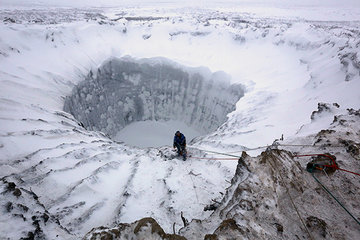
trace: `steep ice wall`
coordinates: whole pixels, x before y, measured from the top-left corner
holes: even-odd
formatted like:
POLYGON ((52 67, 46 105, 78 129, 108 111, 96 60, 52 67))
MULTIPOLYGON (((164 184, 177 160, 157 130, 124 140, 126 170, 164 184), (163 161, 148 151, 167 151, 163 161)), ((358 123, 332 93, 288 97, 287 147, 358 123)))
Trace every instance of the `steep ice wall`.
POLYGON ((207 68, 187 68, 161 58, 135 60, 128 57, 124 58, 112 58, 104 63, 94 75, 91 71, 86 80, 75 86, 71 96, 66 98, 64 110, 74 115, 76 119, 82 122, 87 129, 101 131, 112 137, 125 126, 135 121, 154 120, 175 120, 182 121, 202 132, 207 133, 214 130, 226 121, 228 113, 235 110, 235 104, 244 94, 243 88, 238 84, 229 85, 229 76, 222 72, 211 73, 207 68))

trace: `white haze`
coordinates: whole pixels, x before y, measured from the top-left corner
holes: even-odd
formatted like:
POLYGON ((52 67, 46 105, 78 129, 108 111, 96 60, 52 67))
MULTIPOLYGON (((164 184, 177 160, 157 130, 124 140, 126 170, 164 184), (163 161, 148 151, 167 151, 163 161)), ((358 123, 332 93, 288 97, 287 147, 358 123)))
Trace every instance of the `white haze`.
POLYGON ((336 6, 353 8, 351 7, 360 7, 360 1, 356 0, 304 0, 300 1, 292 0, 253 0, 255 1, 247 0, 229 0, 225 1, 213 0, 208 1, 202 0, 185 0, 181 1, 177 0, 134 0, 136 1, 128 0, 33 0, 1 0, 0 4, 4 6, 6 5, 13 6, 19 5, 34 6, 38 5, 49 6, 74 6, 78 7, 83 6, 92 6, 97 7, 114 6, 145 5, 165 5, 167 4, 185 6, 183 5, 192 6, 200 6, 204 7, 218 5, 216 6, 237 5, 247 6, 256 5, 265 5, 272 6, 275 4, 282 7, 289 7, 294 6, 299 7, 303 6, 312 7, 320 6, 325 7, 332 7, 336 6))

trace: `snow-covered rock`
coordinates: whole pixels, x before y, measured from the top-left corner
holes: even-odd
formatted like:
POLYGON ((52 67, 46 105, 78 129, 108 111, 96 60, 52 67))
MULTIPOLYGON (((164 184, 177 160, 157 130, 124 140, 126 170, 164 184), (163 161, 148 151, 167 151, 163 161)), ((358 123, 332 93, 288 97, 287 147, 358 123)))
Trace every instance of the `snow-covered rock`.
MULTIPOLYGON (((306 170, 307 164, 315 157, 305 155, 317 153, 321 154, 326 153, 336 158, 337 165, 342 169, 359 172, 360 130, 359 126, 360 118, 359 110, 349 109, 346 114, 336 116, 328 129, 324 129, 314 136, 306 137, 314 143, 307 145, 296 145, 286 142, 269 147, 257 157, 250 157, 245 151, 239 160, 235 174, 231 181, 231 185, 227 188, 224 197, 216 206, 211 216, 203 220, 195 219, 188 224, 184 221, 185 226, 179 230, 179 234, 187 239, 290 239, 294 238, 311 239, 359 239, 359 225, 321 186, 310 174, 313 174, 322 182, 353 216, 358 217, 360 213, 357 197, 360 193, 359 183, 357 175, 340 170, 308 172, 306 170)), ((134 235, 134 227, 140 224, 135 222, 129 234, 130 225, 126 227, 116 228, 119 234, 110 239, 126 239, 125 234, 134 235)), ((94 239, 101 234, 110 234, 114 229, 101 228, 92 230, 85 239, 94 239)), ((162 235, 157 239, 177 239, 162 235)), ((149 238, 157 234, 152 230, 152 234, 148 233, 149 238)), ((142 237, 134 236, 136 240, 142 237)))
POLYGON ((179 235, 173 234, 167 234, 156 221, 152 218, 143 218, 131 224, 120 224, 116 227, 109 229, 102 227, 92 229, 84 238, 85 239, 93 240, 100 239, 142 239, 157 240, 161 239, 178 240, 185 240, 187 239, 179 235))

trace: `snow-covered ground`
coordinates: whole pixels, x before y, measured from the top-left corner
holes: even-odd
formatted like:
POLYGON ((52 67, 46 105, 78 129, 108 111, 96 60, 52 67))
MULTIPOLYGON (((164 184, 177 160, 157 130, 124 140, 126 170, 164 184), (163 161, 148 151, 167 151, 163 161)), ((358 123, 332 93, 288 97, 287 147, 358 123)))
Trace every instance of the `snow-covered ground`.
POLYGON ((163 122, 163 121, 149 121, 141 121, 132 123, 128 125, 119 131, 114 138, 114 140, 121 141, 133 146, 146 147, 155 147, 168 146, 172 144, 173 138, 176 131, 180 130, 185 135, 188 142, 190 142, 192 139, 201 135, 201 133, 182 122, 172 120, 163 122))
POLYGON ((96 226, 111 226, 120 222, 130 222, 149 216, 155 218, 166 231, 170 232, 175 221, 177 230, 181 224, 180 211, 188 218, 207 218, 211 213, 203 211, 204 206, 220 200, 236 169, 236 161, 207 161, 193 158, 185 163, 173 157, 171 141, 175 130, 185 131, 190 142, 192 131, 203 135, 194 139, 188 149, 193 157, 214 157, 198 149, 232 152, 268 145, 283 134, 286 139, 300 141, 298 137, 315 134, 329 124, 333 115, 326 115, 311 122, 310 116, 320 102, 336 103, 340 104, 339 115, 347 108, 360 109, 360 62, 359 58, 360 38, 360 9, 349 5, 342 7, 271 7, 228 4, 221 6, 213 4, 206 7, 179 7, 172 4, 105 8, 62 8, 41 4, 35 8, 27 6, 17 7, 4 0, 0 13, 0 161, 1 193, 0 238, 18 239, 32 233, 39 237, 53 239, 58 235, 63 239, 78 239, 96 226), (195 130, 172 128, 150 129, 162 137, 153 142, 166 141, 168 146, 152 148, 132 147, 129 139, 154 123, 139 126, 143 120, 175 121, 179 119, 195 130), (111 79, 111 59, 128 59, 140 65, 140 70, 129 73, 129 68, 114 68, 122 77, 111 79), (157 58, 167 62, 168 76, 162 75, 162 67, 155 71, 155 76, 149 77, 147 63, 158 64, 157 58), (126 81, 126 89, 113 84, 113 80, 126 81), (182 91, 177 95, 169 91, 176 86, 182 91), (129 146, 112 140, 124 140, 125 135, 129 146), (181 71, 175 69, 182 69, 183 78, 173 77, 181 71), (70 98, 71 104, 65 105, 70 98))

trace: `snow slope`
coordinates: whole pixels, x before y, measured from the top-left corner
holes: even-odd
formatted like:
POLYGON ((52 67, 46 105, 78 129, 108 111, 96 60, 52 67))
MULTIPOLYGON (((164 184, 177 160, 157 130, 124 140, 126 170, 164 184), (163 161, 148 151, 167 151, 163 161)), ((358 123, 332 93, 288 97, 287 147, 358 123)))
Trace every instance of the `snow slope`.
POLYGON ((184 226, 178 231, 178 235, 168 234, 163 230, 153 218, 144 218, 129 224, 121 224, 109 228, 103 227, 95 228, 86 235, 84 239, 99 239, 103 238, 120 239, 226 239, 358 239, 360 235, 358 218, 360 211, 357 198, 359 194, 359 183, 358 179, 360 154, 359 131, 360 110, 350 109, 342 113, 338 113, 338 106, 333 106, 329 104, 320 104, 318 110, 312 114, 312 122, 304 127, 308 129, 316 126, 325 116, 332 115, 333 121, 327 124, 323 124, 324 129, 315 134, 305 136, 299 133, 292 141, 278 141, 256 157, 249 156, 246 152, 242 152, 235 174, 231 181, 231 186, 227 189, 222 201, 216 201, 207 207, 213 210, 211 216, 205 219, 194 219, 189 223, 184 219, 184 226), (342 170, 327 167, 322 170, 314 169, 307 171, 309 163, 322 164, 329 164, 334 160, 342 170), (332 158, 325 157, 324 153, 332 158))
MULTIPOLYGON (((300 126, 311 122, 309 117, 319 102, 339 103, 342 108, 360 108, 359 45, 359 21, 332 21, 332 15, 321 14, 321 22, 276 15, 268 16, 239 11, 185 8, 142 8, 84 9, 58 8, 20 9, 1 9, 0 40, 0 157, 1 195, 0 238, 18 239, 32 234, 40 238, 54 238, 57 234, 63 239, 78 239, 97 226, 113 226, 121 222, 132 222, 140 218, 150 216, 156 219, 167 232, 171 231, 174 221, 178 230, 183 223, 179 217, 181 210, 187 218, 205 219, 211 214, 202 210, 214 199, 219 202, 235 172, 237 162, 192 159, 185 163, 175 158, 169 147, 153 148, 137 148, 114 142, 104 133, 88 130, 70 114, 63 111, 66 97, 71 96, 73 88, 98 70, 107 59, 128 56, 137 59, 163 57, 190 68, 202 66, 212 73, 222 71, 231 76, 230 84, 240 84, 246 87, 245 95, 236 104, 236 109, 220 122, 221 126, 194 140, 188 150, 196 157, 213 157, 197 149, 231 152, 270 144, 283 133, 286 139, 295 135, 300 126)), ((325 125, 320 123, 317 127, 303 128, 307 135, 315 133, 325 125)), ((356 7, 345 17, 358 20, 356 7)))

